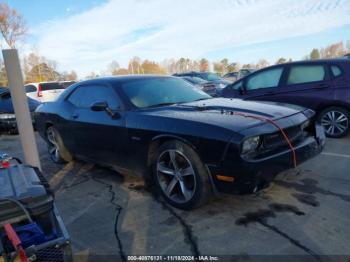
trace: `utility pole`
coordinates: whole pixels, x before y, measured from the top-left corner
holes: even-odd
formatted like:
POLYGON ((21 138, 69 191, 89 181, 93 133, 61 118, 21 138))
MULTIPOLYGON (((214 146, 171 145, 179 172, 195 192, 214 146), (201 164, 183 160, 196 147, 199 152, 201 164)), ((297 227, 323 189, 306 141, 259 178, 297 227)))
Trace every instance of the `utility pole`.
POLYGON ((23 151, 24 153, 25 163, 39 168, 41 169, 40 161, 39 157, 31 118, 28 103, 27 97, 24 89, 24 85, 22 73, 19 62, 18 53, 16 49, 7 49, 2 51, 3 57, 8 79, 9 87, 14 108, 18 129, 23 151))

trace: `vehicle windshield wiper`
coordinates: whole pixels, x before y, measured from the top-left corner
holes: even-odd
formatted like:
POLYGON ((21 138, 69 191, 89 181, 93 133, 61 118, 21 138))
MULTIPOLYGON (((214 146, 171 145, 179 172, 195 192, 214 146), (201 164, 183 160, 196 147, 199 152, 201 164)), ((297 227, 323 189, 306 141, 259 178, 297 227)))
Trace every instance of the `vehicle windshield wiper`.
POLYGON ((166 103, 162 103, 154 104, 146 107, 144 108, 149 108, 158 107, 171 105, 178 104, 174 102, 168 102, 166 103))
POLYGON ((210 98, 201 98, 194 100, 193 101, 193 102, 198 101, 206 100, 211 99, 213 99, 213 97, 208 97, 210 98))

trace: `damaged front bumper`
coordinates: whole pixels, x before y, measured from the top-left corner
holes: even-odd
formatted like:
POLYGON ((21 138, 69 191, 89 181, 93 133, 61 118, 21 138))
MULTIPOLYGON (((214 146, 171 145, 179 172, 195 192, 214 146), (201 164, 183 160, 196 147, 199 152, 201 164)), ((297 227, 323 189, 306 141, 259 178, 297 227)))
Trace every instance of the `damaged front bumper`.
MULTIPOLYGON (((231 161, 226 159, 221 166, 208 166, 215 187, 219 192, 230 193, 251 193, 263 187, 274 179, 277 174, 281 172, 294 167, 292 153, 293 155, 291 148, 286 148, 280 151, 254 159, 247 160, 241 158, 237 155, 234 157, 230 156, 231 161), (221 176, 234 178, 230 181, 223 181, 217 178, 221 176)), ((293 145, 295 150, 296 158, 298 165, 320 153, 325 145, 325 136, 323 127, 316 125, 313 131, 313 134, 308 136, 304 139, 296 144, 293 145)))

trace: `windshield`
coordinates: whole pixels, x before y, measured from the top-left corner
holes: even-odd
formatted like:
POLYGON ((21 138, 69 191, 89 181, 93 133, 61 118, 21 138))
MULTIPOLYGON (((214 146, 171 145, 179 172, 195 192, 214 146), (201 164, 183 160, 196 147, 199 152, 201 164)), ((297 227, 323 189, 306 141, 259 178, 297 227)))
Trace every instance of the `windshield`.
POLYGON ((191 102, 196 100, 203 99, 207 99, 212 98, 204 92, 193 86, 187 82, 181 79, 175 78, 162 77, 160 78, 138 79, 126 82, 122 86, 122 90, 127 97, 133 105, 139 108, 143 108, 155 106, 159 105, 191 102))
POLYGON ((213 81, 220 80, 220 78, 217 74, 213 73, 202 73, 199 75, 201 75, 203 79, 210 81, 213 81))

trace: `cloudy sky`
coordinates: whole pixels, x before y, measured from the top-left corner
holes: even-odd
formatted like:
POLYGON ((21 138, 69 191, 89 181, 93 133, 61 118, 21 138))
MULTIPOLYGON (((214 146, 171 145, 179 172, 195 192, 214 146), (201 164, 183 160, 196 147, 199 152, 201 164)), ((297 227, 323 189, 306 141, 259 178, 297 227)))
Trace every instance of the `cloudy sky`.
POLYGON ((23 14, 30 29, 26 44, 28 50, 34 44, 43 55, 58 62, 60 70, 76 70, 81 77, 92 71, 100 72, 113 60, 118 61, 122 66, 126 66, 129 59, 134 56, 159 61, 168 58, 188 57, 194 59, 205 57, 215 61, 225 57, 232 61, 239 61, 243 63, 255 62, 261 58, 273 61, 282 56, 299 60, 314 47, 321 47, 337 41, 350 40, 350 0, 178 0, 62 0, 58 1, 36 0, 7 0, 8 4, 17 9, 23 14))

